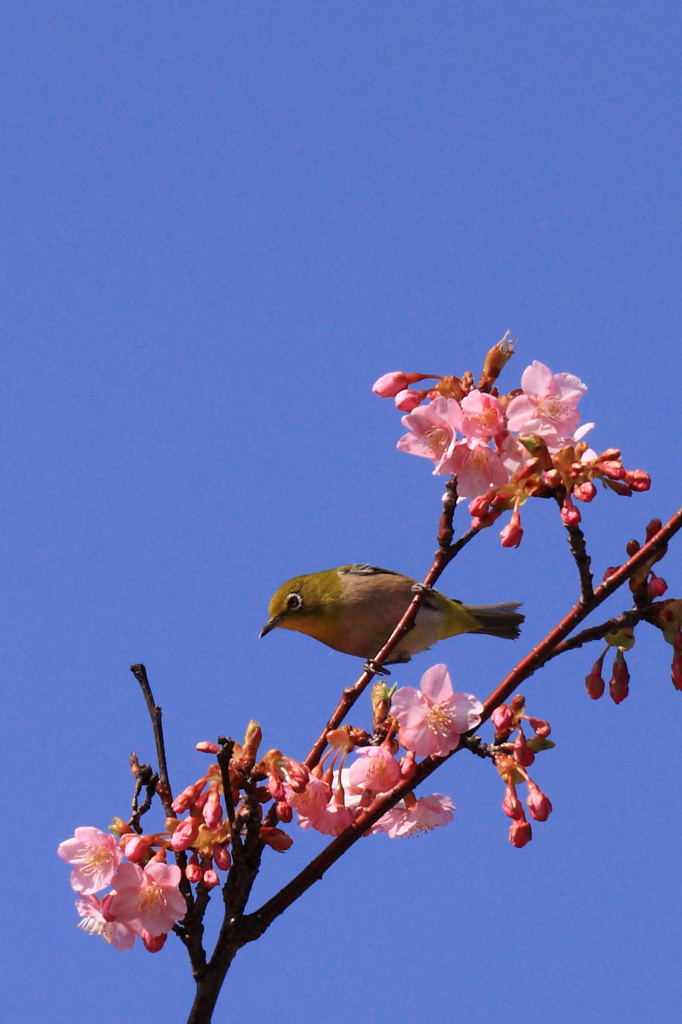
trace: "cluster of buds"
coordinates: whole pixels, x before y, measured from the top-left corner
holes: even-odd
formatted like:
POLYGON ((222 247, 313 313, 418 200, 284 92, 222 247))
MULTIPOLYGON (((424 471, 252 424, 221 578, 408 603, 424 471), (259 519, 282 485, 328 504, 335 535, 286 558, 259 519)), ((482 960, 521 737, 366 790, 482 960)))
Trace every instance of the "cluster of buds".
POLYGON ((506 787, 502 807, 504 812, 511 820, 509 839, 512 845, 520 849, 532 840, 532 830, 516 788, 518 784, 525 783, 528 788, 526 803, 531 817, 536 821, 546 821, 552 810, 552 803, 531 778, 527 770, 533 762, 537 753, 555 746, 548 738, 551 730, 548 722, 529 716, 525 712, 525 697, 516 694, 509 705, 503 703, 493 713, 491 717, 495 730, 493 760, 506 787), (526 739, 523 722, 528 723, 534 735, 526 739))
POLYGON ((578 402, 587 389, 577 377, 567 373, 554 374, 544 365, 536 360, 522 373, 520 389, 499 395, 494 382, 513 353, 514 340, 507 335, 489 351, 477 387, 470 371, 460 377, 398 372, 385 374, 374 383, 373 391, 381 397, 394 397, 400 410, 409 413, 401 419, 409 432, 398 440, 397 449, 432 460, 435 474, 454 474, 459 496, 471 499, 472 526, 477 530, 491 525, 505 512, 512 511, 511 519, 500 534, 503 547, 518 546, 523 536, 519 508, 530 497, 556 497, 559 501, 562 519, 568 527, 577 526, 582 518, 576 501, 586 503, 596 496, 595 480, 622 496, 649 489, 650 479, 646 472, 624 468, 619 450, 611 448, 598 455, 582 439, 594 424, 579 425, 578 402), (423 391, 410 390, 410 385, 429 379, 438 383, 423 391))
MULTIPOLYGON (((637 616, 660 629, 664 638, 673 648, 671 671, 672 681, 676 689, 682 690, 682 600, 676 599, 656 600, 665 594, 668 588, 666 581, 654 572, 653 567, 667 552, 665 545, 644 561, 630 577, 628 583, 632 592, 637 616)), ((586 691, 592 699, 599 699, 606 691, 603 669, 605 658, 610 649, 615 648, 608 688, 612 700, 619 705, 629 694, 630 675, 625 656, 635 643, 634 626, 626 625, 605 635, 606 645, 592 667, 585 680, 586 691)), ((660 519, 653 519, 646 528, 645 542, 650 542, 662 528, 660 519)), ((640 551, 641 544, 633 538, 626 546, 627 555, 631 558, 640 551)), ((607 569, 603 579, 608 580, 620 567, 616 566, 607 569)))

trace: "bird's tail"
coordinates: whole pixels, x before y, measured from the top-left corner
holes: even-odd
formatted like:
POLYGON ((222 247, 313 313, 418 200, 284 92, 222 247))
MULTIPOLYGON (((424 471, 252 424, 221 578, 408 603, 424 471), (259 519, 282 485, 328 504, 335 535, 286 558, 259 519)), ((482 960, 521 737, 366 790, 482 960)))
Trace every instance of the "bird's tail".
POLYGON ((478 632, 506 639, 516 639, 520 634, 520 625, 524 622, 525 616, 515 610, 521 605, 515 602, 481 606, 466 606, 466 610, 476 619, 479 624, 478 632))

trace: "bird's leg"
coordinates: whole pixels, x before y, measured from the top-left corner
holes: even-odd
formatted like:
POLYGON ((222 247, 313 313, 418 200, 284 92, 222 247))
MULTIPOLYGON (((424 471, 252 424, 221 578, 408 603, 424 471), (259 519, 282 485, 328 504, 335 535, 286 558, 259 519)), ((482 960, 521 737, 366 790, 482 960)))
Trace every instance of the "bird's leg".
POLYGON ((420 582, 415 582, 411 587, 411 591, 414 593, 419 593, 423 592, 427 593, 434 588, 420 582))

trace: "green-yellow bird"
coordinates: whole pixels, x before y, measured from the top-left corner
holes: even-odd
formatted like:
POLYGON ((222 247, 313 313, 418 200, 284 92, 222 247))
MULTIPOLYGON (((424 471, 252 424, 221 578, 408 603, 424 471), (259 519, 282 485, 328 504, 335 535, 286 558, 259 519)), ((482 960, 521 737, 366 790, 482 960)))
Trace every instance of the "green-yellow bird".
MULTIPOLYGON (((278 626, 307 634, 336 650, 366 659, 372 659, 388 639, 414 595, 415 580, 398 573, 367 565, 346 565, 338 568, 296 577, 281 585, 270 600, 268 620, 260 633, 261 638, 278 626)), ((402 640, 386 664, 408 662, 412 655, 427 650, 436 642, 463 633, 480 633, 511 639, 517 638, 524 616, 516 611, 518 602, 481 606, 467 606, 434 590, 427 590, 414 627, 402 640)))

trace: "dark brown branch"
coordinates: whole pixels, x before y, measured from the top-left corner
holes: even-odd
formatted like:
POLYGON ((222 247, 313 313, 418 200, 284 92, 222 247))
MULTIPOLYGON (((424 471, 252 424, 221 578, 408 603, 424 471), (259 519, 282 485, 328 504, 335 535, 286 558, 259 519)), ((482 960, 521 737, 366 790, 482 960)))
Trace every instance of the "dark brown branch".
POLYGON ((152 724, 159 767, 159 778, 160 782, 159 793, 165 812, 167 816, 174 816, 172 805, 173 798, 168 775, 167 763, 162 724, 162 710, 160 706, 156 705, 148 679, 146 669, 143 664, 135 664, 130 667, 142 690, 152 724))
POLYGON ((593 579, 591 571, 591 560, 587 552, 584 535, 580 527, 567 525, 568 539, 571 551, 579 573, 581 589, 581 600, 585 603, 591 602, 594 594, 593 585, 593 579))

